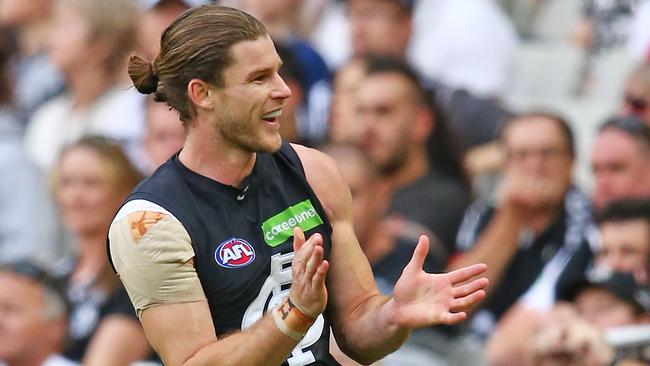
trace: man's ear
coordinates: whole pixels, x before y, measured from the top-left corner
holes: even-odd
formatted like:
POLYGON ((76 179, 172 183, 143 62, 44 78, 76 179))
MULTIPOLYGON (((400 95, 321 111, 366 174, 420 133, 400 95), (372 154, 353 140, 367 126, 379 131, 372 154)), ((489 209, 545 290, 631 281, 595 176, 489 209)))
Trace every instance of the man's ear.
POLYGON ((192 103, 196 106, 203 109, 213 109, 215 104, 214 101, 215 97, 214 92, 209 84, 199 79, 191 79, 188 84, 187 89, 188 95, 192 103))
POLYGON ((419 107, 412 125, 411 133, 411 137, 415 142, 422 143, 426 143, 432 133, 435 126, 435 118, 432 112, 428 108, 424 107, 419 107))

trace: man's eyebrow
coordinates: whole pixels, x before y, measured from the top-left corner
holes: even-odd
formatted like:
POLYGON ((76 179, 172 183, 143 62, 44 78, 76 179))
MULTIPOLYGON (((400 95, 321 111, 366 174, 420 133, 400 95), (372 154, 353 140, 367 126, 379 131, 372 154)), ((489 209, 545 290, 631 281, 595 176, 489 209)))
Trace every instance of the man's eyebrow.
POLYGON ((246 74, 246 79, 249 79, 253 77, 258 75, 267 73, 274 72, 280 68, 283 64, 284 63, 280 60, 275 67, 264 67, 256 68, 252 70, 246 74))

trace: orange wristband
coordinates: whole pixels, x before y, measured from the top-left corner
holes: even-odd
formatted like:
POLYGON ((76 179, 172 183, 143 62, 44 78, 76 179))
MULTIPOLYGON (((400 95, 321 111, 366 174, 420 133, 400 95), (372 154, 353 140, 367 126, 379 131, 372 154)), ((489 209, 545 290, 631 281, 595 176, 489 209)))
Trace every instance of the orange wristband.
POLYGON ((316 319, 307 316, 291 302, 291 300, 287 297, 272 311, 273 319, 280 330, 292 339, 298 340, 302 339, 316 319))

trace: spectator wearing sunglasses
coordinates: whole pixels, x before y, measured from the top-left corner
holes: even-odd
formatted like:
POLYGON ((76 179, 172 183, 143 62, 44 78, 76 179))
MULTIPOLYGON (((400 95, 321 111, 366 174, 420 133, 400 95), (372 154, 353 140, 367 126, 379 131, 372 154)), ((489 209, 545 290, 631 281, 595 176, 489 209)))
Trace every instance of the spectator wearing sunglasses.
POLYGON ((622 115, 633 115, 642 119, 645 124, 650 126, 650 63, 644 62, 635 69, 630 76, 627 82, 621 108, 622 115))
POLYGON ((20 261, 3 264, 0 268, 0 365, 13 366, 71 366, 78 365, 58 355, 62 350, 67 330, 67 323, 68 305, 65 292, 65 286, 61 281, 44 271, 40 266, 28 261, 20 261))
POLYGON ((632 115, 624 117, 614 117, 601 126, 594 147, 592 155, 592 167, 594 174, 595 185, 593 199, 596 209, 600 210, 613 200, 624 198, 650 198, 650 125, 646 125, 641 118, 632 115))

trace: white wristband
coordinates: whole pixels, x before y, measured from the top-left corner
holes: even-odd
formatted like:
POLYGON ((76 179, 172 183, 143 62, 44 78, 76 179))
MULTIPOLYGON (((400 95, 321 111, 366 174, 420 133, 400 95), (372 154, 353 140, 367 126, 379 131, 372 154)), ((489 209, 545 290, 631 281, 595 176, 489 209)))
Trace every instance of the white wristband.
POLYGON ((279 329, 282 332, 289 337, 295 340, 300 341, 304 336, 304 334, 291 330, 285 323, 277 309, 272 310, 272 316, 276 325, 279 329))

